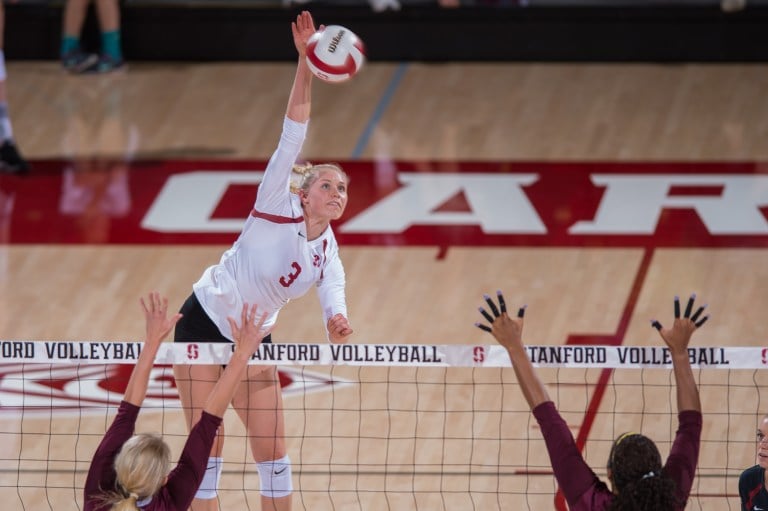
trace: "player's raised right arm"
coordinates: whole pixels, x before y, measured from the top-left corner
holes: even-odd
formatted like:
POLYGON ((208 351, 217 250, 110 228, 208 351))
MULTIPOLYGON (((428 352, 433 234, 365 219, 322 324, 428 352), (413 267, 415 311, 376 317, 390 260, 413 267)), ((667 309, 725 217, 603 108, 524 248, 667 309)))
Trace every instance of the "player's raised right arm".
POLYGON ((254 207, 259 213, 284 214, 290 187, 290 176, 304 140, 310 115, 312 74, 306 63, 306 42, 314 32, 314 23, 310 14, 304 10, 291 25, 295 45, 299 54, 295 77, 290 93, 280 141, 278 147, 271 157, 259 187, 254 207))
POLYGON ((316 30, 311 14, 304 10, 292 24, 292 30, 294 43, 298 53, 298 60, 296 72, 287 107, 286 116, 292 120, 303 123, 308 121, 310 116, 312 75, 306 62, 306 48, 308 39, 316 30))

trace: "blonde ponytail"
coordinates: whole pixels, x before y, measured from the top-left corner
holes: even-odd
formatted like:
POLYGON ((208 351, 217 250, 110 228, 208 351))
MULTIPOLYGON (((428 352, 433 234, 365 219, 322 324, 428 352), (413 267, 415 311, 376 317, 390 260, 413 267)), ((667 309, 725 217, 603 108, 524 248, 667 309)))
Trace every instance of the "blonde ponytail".
POLYGON ((291 193, 298 194, 303 187, 303 184, 307 176, 312 172, 313 166, 311 162, 306 162, 302 164, 294 164, 292 168, 292 174, 290 182, 290 189, 291 193))
POLYGON ((95 500, 100 503, 99 507, 109 506, 109 511, 141 511, 137 503, 139 499, 138 495, 134 493, 130 494, 127 497, 122 491, 109 491, 95 497, 95 500))
POLYGON ((134 493, 127 498, 125 498, 113 504, 111 511, 140 511, 137 504, 138 498, 134 493))

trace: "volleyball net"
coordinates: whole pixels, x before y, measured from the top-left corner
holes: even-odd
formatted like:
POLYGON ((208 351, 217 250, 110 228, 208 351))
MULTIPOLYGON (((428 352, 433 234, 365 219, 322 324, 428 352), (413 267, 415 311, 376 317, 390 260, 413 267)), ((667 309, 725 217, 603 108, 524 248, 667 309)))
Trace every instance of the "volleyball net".
MULTIPOLYGON (((294 510, 523 510, 566 509, 555 501, 557 488, 543 440, 518 385, 506 351, 501 346, 388 344, 384 345, 262 344, 251 363, 278 366, 283 393, 287 448, 293 462, 294 510)), ((142 344, 129 342, 0 341, 0 501, 9 509, 82 510, 84 481, 92 456, 117 408, 142 344)), ((605 481, 605 464, 613 439, 626 430, 640 432, 654 439, 665 458, 677 427, 676 393, 668 349, 659 347, 565 345, 561 346, 528 346, 528 353, 592 468, 605 481)), ((755 429, 768 405, 760 390, 768 383, 768 348, 692 347, 689 352, 704 405, 705 418, 699 466, 688 509, 740 510, 737 483, 740 472, 755 463, 755 429)), ((136 430, 162 432, 176 459, 188 435, 171 368, 172 364, 226 364, 232 352, 229 344, 162 344, 136 430)), ((244 428, 231 409, 225 418, 224 470, 219 490, 220 509, 259 510, 259 482, 244 428)))

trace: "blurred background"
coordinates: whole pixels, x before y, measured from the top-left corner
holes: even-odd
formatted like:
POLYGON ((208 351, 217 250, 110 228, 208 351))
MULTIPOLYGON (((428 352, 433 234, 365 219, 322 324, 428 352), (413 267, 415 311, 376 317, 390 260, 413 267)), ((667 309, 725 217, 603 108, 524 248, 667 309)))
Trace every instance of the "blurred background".
MULTIPOLYGON (((768 18, 768 0, 201 0, 120 0, 123 50, 127 61, 272 60, 293 60, 293 47, 284 43, 285 9, 310 8, 318 20, 333 19, 336 24, 352 26, 367 43, 372 61, 401 60, 441 61, 452 60, 481 61, 508 60, 531 61, 762 61, 768 58, 768 45, 764 44, 768 18)), ((63 1, 22 0, 7 4, 6 55, 9 59, 57 59, 59 55, 63 1)), ((98 48, 99 32, 92 6, 82 35, 85 48, 98 48)))

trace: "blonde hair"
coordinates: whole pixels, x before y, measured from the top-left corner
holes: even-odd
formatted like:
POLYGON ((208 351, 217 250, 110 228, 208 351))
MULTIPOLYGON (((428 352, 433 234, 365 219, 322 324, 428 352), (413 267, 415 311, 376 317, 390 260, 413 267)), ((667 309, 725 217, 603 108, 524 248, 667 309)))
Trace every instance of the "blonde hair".
POLYGON ((290 191, 297 194, 301 191, 308 193, 309 189, 314 182, 318 179, 319 175, 322 170, 334 170, 338 172, 347 184, 349 184, 349 177, 339 164, 335 163, 326 163, 314 165, 309 162, 302 163, 293 165, 292 172, 296 175, 296 179, 291 179, 290 191))
POLYGON ((162 487, 170 470, 170 449, 161 436, 153 434, 139 434, 132 437, 124 443, 114 462, 114 467, 116 475, 116 489, 105 493, 102 499, 105 504, 110 505, 111 511, 133 511, 138 510, 137 501, 155 495, 162 487))

